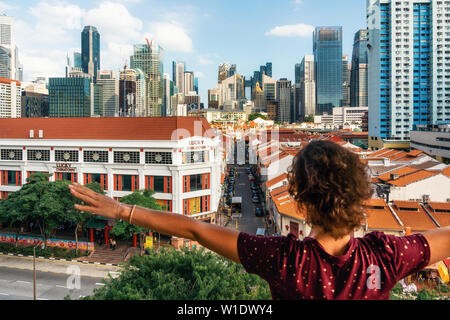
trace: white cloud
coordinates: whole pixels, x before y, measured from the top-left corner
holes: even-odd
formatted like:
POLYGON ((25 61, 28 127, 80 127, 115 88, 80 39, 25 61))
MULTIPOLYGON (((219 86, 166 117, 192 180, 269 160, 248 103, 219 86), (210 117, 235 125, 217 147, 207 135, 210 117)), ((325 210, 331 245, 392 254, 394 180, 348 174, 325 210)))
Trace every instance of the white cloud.
POLYGON ((294 3, 298 5, 305 3, 304 2, 304 0, 294 0, 294 3))
POLYGON ((3 2, 4 1, 0 1, 0 14, 3 13, 8 10, 12 10, 16 9, 16 7, 11 5, 11 4, 3 2))
POLYGON ((155 41, 162 46, 164 50, 173 51, 186 52, 188 53, 193 52, 193 43, 186 30, 181 26, 175 23, 171 22, 157 22, 149 25, 150 30, 146 37, 155 41))
POLYGON ((56 25, 60 28, 72 30, 81 28, 81 19, 84 14, 84 10, 79 7, 75 5, 67 5, 56 0, 53 5, 47 2, 43 2, 39 3, 36 7, 30 8, 29 12, 38 20, 38 25, 51 26, 55 27, 56 25))
POLYGON ((294 25, 277 26, 264 34, 267 36, 290 37, 307 37, 311 36, 314 30, 314 27, 310 25, 302 24, 297 24, 295 25, 294 25))
POLYGON ((206 78, 206 76, 203 72, 199 71, 195 71, 197 72, 194 72, 194 76, 200 79, 202 78, 206 78))
POLYGON ((212 60, 207 57, 203 56, 198 56, 197 59, 198 64, 203 65, 210 65, 214 63, 212 60))

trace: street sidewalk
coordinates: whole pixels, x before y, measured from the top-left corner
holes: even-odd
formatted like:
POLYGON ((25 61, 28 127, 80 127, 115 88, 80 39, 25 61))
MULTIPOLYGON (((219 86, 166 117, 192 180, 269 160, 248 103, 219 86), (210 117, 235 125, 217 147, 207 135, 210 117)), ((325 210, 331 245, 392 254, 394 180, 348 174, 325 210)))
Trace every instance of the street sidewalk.
MULTIPOLYGON (((121 269, 120 267, 103 265, 87 264, 81 262, 71 261, 60 261, 36 258, 36 271, 69 274, 67 275, 74 274, 67 269, 74 266, 79 267, 80 272, 80 276, 96 277, 101 278, 108 278, 110 274, 113 278, 118 276, 121 269)), ((20 257, 0 254, 0 267, 23 269, 28 270, 33 270, 33 257, 20 257)))

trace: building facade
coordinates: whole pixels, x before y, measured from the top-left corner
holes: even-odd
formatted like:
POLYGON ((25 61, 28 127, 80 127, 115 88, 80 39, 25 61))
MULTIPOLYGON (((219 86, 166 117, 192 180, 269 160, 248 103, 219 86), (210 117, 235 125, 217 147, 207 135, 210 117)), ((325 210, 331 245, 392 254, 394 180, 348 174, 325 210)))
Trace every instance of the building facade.
POLYGON ((18 49, 15 42, 14 23, 14 18, 10 16, 0 15, 0 78, 12 79, 21 81, 19 73, 21 72, 21 68, 18 57, 18 49))
POLYGON ((19 190, 31 174, 41 172, 51 174, 50 181, 67 180, 83 184, 99 182, 108 197, 119 199, 137 190, 151 189, 155 191, 154 198, 168 211, 214 222, 221 194, 221 174, 224 169, 223 161, 215 161, 222 158, 219 148, 220 139, 211 128, 205 119, 188 117, 146 118, 135 118, 34 119, 0 119, 0 170, 1 174, 0 195, 3 199, 13 192, 19 190))
POLYGON ((16 80, 0 78, 0 118, 21 118, 21 100, 22 92, 21 83, 16 80))
POLYGON ((316 101, 317 105, 316 114, 321 114, 324 112, 331 114, 333 107, 340 107, 342 99, 342 55, 342 27, 317 27, 313 34, 313 45, 315 68, 316 94, 316 101))
POLYGON ((447 80, 450 76, 450 67, 448 63, 450 56, 447 46, 450 38, 447 31, 450 27, 450 22, 445 16, 450 9, 449 1, 414 0, 402 1, 378 0, 368 0, 367 5, 367 21, 369 37, 369 147, 376 149, 385 147, 400 148, 409 148, 410 135, 414 125, 436 125, 450 123, 450 84, 447 80))
POLYGON ((94 85, 89 77, 69 77, 65 78, 49 78, 49 117, 89 117, 95 114, 94 109, 94 85))
POLYGON ((314 55, 305 55, 300 65, 300 71, 299 80, 301 85, 300 94, 300 116, 303 117, 315 114, 316 110, 316 89, 314 61, 314 55))

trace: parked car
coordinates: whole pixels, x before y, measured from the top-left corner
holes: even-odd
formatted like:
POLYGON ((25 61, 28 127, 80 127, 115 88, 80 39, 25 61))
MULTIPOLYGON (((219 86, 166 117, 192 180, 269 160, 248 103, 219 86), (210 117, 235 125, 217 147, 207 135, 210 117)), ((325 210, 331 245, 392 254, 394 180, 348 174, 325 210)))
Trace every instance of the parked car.
POLYGON ((256 203, 260 202, 259 196, 255 195, 252 197, 252 202, 256 203))
POLYGON ((255 210, 255 216, 259 217, 263 217, 264 216, 263 211, 260 207, 256 207, 255 210))

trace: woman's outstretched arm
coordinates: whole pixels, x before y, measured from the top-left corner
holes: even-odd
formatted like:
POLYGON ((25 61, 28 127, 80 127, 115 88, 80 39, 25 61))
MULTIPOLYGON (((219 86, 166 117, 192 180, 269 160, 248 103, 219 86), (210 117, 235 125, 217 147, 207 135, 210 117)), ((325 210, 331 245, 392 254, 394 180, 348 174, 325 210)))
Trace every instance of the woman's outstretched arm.
MULTIPOLYGON (((198 242, 203 246, 235 262, 240 263, 237 248, 237 243, 239 231, 218 226, 198 221, 194 219, 178 214, 136 207, 133 213, 132 222, 134 224, 159 233, 183 238, 187 238, 198 242)), ((115 219, 122 219, 129 222, 132 206, 120 203, 106 196, 97 193, 88 188, 82 186, 78 184, 69 185, 71 194, 83 201, 86 205, 75 205, 75 208, 79 210, 93 213, 93 214, 115 219)))
POLYGON ((430 247, 430 265, 450 257, 450 227, 444 227, 428 231, 423 233, 423 235, 427 240, 430 247))

